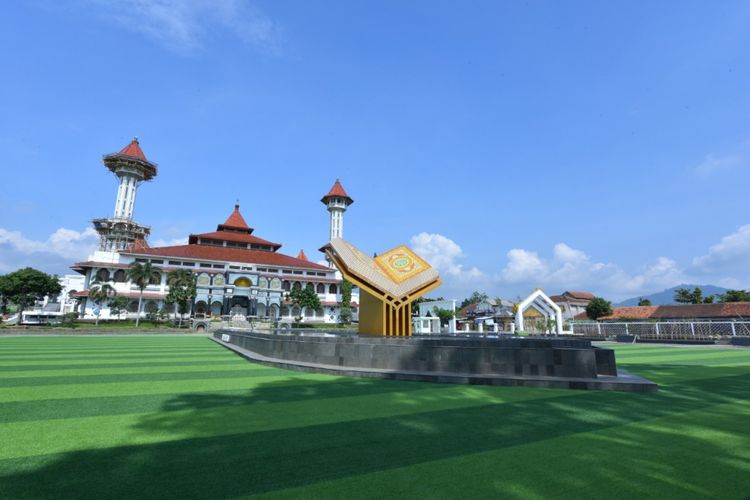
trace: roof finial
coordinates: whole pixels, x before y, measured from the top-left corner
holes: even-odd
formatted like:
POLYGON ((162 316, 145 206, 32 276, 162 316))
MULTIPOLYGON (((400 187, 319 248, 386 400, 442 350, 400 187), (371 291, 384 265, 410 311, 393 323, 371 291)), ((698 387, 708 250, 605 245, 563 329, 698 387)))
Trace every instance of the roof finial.
POLYGON ((234 205, 235 210, 239 210, 240 204, 240 203, 239 199, 236 199, 235 207, 234 205))
POLYGON ((133 141, 133 142, 138 143, 139 143, 138 137, 136 136, 134 136, 133 141))

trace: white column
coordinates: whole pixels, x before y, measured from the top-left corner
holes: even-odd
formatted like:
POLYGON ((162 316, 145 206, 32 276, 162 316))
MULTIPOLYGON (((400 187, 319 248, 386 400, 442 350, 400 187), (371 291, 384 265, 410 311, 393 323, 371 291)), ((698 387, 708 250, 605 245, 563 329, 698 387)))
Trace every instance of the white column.
POLYGON ((123 216, 125 205, 125 201, 127 194, 127 177, 119 177, 119 183, 116 201, 115 208, 115 214, 114 214, 116 218, 123 216))
POLYGON ((136 200, 137 180, 133 177, 131 177, 130 205, 129 203, 126 218, 131 219, 133 214, 134 208, 135 198, 136 200))

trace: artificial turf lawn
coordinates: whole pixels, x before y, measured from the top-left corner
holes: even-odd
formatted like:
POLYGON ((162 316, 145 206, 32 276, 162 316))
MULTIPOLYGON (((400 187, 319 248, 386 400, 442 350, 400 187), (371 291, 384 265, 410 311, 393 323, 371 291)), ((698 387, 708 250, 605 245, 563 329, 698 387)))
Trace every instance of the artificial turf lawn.
POLYGON ((639 497, 678 498, 705 497, 738 498, 750 496, 750 350, 628 345, 616 346, 618 365, 661 384, 656 394, 446 385, 351 378, 293 372, 251 364, 203 337, 146 336, 142 337, 0 337, 0 497, 5 498, 221 498, 246 496, 352 498, 515 497, 626 498, 639 497))

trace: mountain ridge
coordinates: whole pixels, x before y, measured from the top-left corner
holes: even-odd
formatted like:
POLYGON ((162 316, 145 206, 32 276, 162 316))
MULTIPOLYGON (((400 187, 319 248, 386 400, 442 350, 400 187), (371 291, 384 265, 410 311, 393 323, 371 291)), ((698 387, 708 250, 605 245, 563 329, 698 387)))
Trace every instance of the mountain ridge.
POLYGON ((641 298, 647 299, 651 301, 652 305, 665 305, 678 304, 674 300, 675 291, 680 288, 686 288, 692 290, 697 287, 701 288, 704 297, 717 294, 725 293, 728 289, 719 286, 707 284, 706 285, 686 284, 682 284, 648 295, 642 295, 624 300, 614 305, 619 307, 636 306, 641 298))

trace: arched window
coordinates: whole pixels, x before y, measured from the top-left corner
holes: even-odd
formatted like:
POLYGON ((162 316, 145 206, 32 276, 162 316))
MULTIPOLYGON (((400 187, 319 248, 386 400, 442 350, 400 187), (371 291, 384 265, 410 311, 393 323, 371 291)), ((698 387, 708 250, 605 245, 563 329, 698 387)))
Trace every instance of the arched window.
POLYGON ((282 289, 286 291, 290 291, 291 287, 291 283, 287 280, 284 280, 282 284, 282 289))
POLYGON ((306 288, 310 290, 314 290, 314 285, 311 283, 307 283, 306 286, 306 288))
POLYGON ((145 306, 145 311, 149 313, 156 313, 158 310, 158 306, 156 301, 148 301, 145 306))
POLYGON ((125 282, 127 279, 127 275, 125 271, 126 270, 120 269, 114 273, 114 281, 120 283, 125 282))
POLYGON ((98 281, 105 282, 110 281, 110 274, 108 270, 106 269, 99 269, 96 274, 96 278, 98 281))
POLYGON ((301 283, 299 282, 294 282, 292 286, 292 290, 295 291, 300 291, 301 289, 301 283))
POLYGON ((309 308, 305 308, 305 314, 304 312, 305 317, 311 318, 315 316, 315 311, 311 308, 307 307, 309 308))
POLYGON ((301 311, 299 306, 294 306, 292 309, 292 316, 294 317, 298 317, 301 315, 300 312, 301 311))
POLYGON ((262 277, 258 279, 258 287, 263 289, 268 288, 268 281, 266 278, 262 277))
POLYGON ((317 293, 320 294, 325 294, 325 285, 321 283, 317 285, 317 293))
POLYGON ((242 288, 246 288, 251 287, 252 283, 249 278, 244 277, 240 277, 234 281, 234 285, 237 287, 242 288))
POLYGON ((283 317, 287 317, 290 315, 290 311, 288 306, 284 305, 281 309, 281 316, 283 317))
POLYGON ((331 284, 329 287, 329 293, 332 294, 337 294, 337 288, 336 284, 331 284))
POLYGON ((138 302, 139 301, 135 300, 129 303, 127 308, 128 312, 134 313, 138 312, 138 302))

